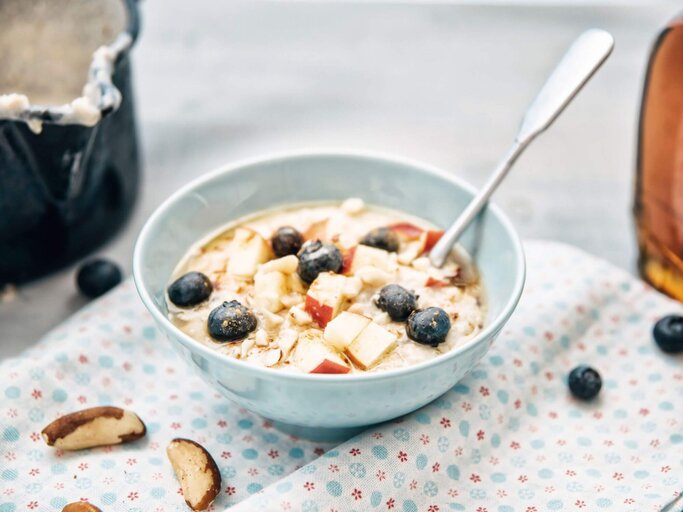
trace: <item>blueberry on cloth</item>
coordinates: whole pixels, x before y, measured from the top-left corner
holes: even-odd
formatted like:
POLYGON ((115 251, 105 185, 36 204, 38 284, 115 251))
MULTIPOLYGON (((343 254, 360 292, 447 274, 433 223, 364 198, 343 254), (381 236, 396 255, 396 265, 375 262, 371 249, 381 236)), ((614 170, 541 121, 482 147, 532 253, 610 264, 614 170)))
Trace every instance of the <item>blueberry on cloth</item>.
POLYGON ((78 270, 76 278, 77 287, 82 294, 90 298, 95 298, 102 295, 120 283, 122 279, 122 273, 118 265, 108 260, 102 259, 94 259, 83 264, 78 270))
POLYGON ((653 328, 653 336, 655 341, 662 351, 669 353, 678 353, 683 352, 683 316, 677 315, 668 315, 656 322, 653 328))
POLYGON ((218 341, 237 341, 243 339, 251 332, 255 330, 257 323, 256 316, 237 300, 228 301, 224 302, 210 312, 208 319, 208 328, 210 336, 218 341))
POLYGON ((589 366, 581 365, 573 369, 569 374, 568 381, 568 385, 571 392, 576 398, 583 400, 591 400, 598 394, 602 386, 602 381, 598 372, 589 366))
POLYGON ((447 335, 451 327, 449 315, 442 309, 437 307, 429 307, 425 309, 413 311, 408 318, 406 332, 408 337, 416 342, 434 347, 445 341, 447 335))

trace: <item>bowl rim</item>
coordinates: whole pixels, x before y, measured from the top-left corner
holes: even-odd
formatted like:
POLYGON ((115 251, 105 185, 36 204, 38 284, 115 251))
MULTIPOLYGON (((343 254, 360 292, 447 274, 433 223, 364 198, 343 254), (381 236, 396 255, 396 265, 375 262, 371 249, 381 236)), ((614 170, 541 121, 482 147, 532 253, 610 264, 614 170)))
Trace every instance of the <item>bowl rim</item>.
POLYGON ((526 262, 521 240, 511 221, 494 202, 487 206, 499 220, 510 236, 517 261, 515 282, 510 296, 498 315, 480 332, 466 343, 432 359, 405 367, 375 372, 340 374, 313 374, 279 371, 234 359, 211 348, 192 338, 173 324, 157 307, 146 288, 142 268, 142 260, 149 237, 155 225, 177 201, 201 185, 223 175, 238 171, 245 167, 282 161, 306 158, 355 158, 379 161, 409 167, 446 180, 474 195, 477 189, 462 179, 432 165, 416 160, 391 154, 365 150, 316 148, 272 153, 239 160, 224 165, 201 175, 182 186, 163 201, 147 219, 136 240, 133 257, 133 276, 135 287, 143 303, 157 323, 167 330, 189 350, 200 352, 203 356, 220 362, 237 371, 247 371, 269 379, 280 379, 288 381, 307 381, 320 383, 372 381, 383 380, 419 372, 431 366, 446 362, 472 349, 498 333, 511 315, 519 301, 524 287, 526 275, 526 262))

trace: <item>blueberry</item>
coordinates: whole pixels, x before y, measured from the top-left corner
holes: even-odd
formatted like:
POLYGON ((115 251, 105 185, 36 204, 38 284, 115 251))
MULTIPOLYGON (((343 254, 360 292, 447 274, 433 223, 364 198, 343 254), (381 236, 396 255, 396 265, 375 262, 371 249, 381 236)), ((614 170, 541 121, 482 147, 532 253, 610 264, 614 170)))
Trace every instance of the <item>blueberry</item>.
POLYGON ((274 254, 278 257, 283 257, 289 255, 296 255, 303 245, 304 239, 302 234, 294 228, 289 226, 285 226, 277 229, 271 238, 271 244, 274 254))
POLYGON ((576 367, 569 373, 568 380, 568 385, 571 392, 576 398, 583 400, 591 400, 598 394, 602 386, 602 381, 598 372, 592 368, 587 366, 582 365, 576 367))
POLYGON ((408 317, 417 307, 416 295, 397 284, 390 284, 381 288, 378 298, 374 301, 378 308, 384 311, 395 321, 405 321, 408 317))
POLYGON ((342 255, 338 248, 332 244, 324 243, 318 240, 306 242, 298 254, 299 262, 297 272, 303 281, 310 283, 322 272, 337 272, 341 269, 343 260, 342 255))
POLYGON ((369 232, 360 240, 360 244, 384 250, 388 252, 397 252, 399 248, 399 239, 396 233, 387 227, 380 227, 374 229, 369 232))
POLYGON ((219 306, 212 310, 208 318, 208 330, 212 338, 219 341, 237 341, 243 339, 251 332, 255 330, 257 323, 256 316, 244 306, 236 300, 228 301, 224 302, 219 306))
POLYGON ((94 259, 83 264, 78 270, 76 280, 78 288, 83 295, 90 298, 95 298, 101 296, 121 282, 122 278, 122 274, 118 265, 108 260, 102 259, 94 259))
POLYGON ((451 327, 449 315, 442 309, 437 307, 430 307, 422 310, 416 310, 411 313, 408 318, 406 331, 409 338, 419 343, 435 347, 439 344, 445 341, 447 335, 451 327))
POLYGON ((655 341, 662 351, 669 353, 678 353, 683 352, 683 316, 675 315, 668 315, 656 322, 653 328, 653 334, 655 341))
POLYGON ((176 306, 183 307, 193 306, 202 302, 208 298, 212 292, 213 288, 211 282, 207 276, 199 272, 193 271, 185 274, 173 282, 167 289, 169 298, 176 306))

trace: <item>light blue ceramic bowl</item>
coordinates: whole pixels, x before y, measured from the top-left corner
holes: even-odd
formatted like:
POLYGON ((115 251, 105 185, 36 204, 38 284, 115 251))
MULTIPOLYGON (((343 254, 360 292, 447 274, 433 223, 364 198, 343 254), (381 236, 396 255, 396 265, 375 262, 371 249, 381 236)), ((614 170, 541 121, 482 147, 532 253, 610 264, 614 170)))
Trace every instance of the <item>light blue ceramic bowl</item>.
POLYGON ((331 152, 283 155, 233 164, 208 174, 192 182, 168 198, 148 220, 137 241, 134 257, 134 278, 139 294, 158 325, 187 363, 196 368, 202 377, 226 397, 290 430, 311 437, 345 436, 345 429, 365 426, 401 416, 426 404, 450 389, 472 369, 487 351, 515 308, 523 288, 525 267, 521 243, 510 222, 498 208, 490 206, 462 237, 461 243, 474 257, 481 273, 487 296, 488 316, 484 330, 467 344, 430 361, 398 370, 367 374, 336 375, 294 374, 258 367, 222 355, 188 337, 168 320, 164 292, 174 268, 187 249, 199 239, 229 221, 260 210, 293 203, 361 197, 367 202, 404 211, 444 226, 453 220, 473 195, 473 188, 447 173, 426 165, 384 156, 361 153, 331 152))

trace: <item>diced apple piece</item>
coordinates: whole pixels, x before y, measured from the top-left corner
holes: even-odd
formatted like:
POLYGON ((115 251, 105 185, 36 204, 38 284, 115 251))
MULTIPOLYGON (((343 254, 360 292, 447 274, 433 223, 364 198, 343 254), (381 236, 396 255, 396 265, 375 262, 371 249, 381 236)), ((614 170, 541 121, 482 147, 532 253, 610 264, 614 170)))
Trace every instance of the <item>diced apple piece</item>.
POLYGON ((404 244, 403 245, 402 249, 398 255, 398 260, 401 264, 408 265, 424 253, 424 250, 427 236, 424 231, 417 240, 414 240, 404 244))
POLYGON ((357 247, 358 246, 353 246, 343 253, 343 260, 342 267, 339 273, 346 274, 351 273, 351 269, 357 247))
POLYGON ((306 293, 306 288, 303 282, 297 273, 293 273, 288 276, 288 288, 293 292, 302 294, 306 293))
POLYGON ((331 242, 339 248, 343 253, 355 247, 358 243, 357 236, 353 234, 349 233, 340 233, 332 236, 331 242))
POLYGON ((285 308, 290 308, 296 305, 301 304, 304 300, 304 296, 299 293, 293 292, 288 294, 281 297, 280 299, 285 308))
POLYGON ((325 327, 330 320, 334 317, 334 311, 333 307, 320 302, 308 294, 306 297, 304 309, 312 318, 315 323, 321 327, 325 327))
POLYGON ((378 363, 385 355, 395 348, 396 344, 396 335, 371 321, 346 349, 346 353, 353 362, 361 369, 366 370, 378 363))
POLYGON ((376 268, 374 267, 366 266, 358 269, 356 276, 364 283, 370 286, 381 286, 388 283, 393 280, 393 274, 376 268))
POLYGON ((341 363, 333 361, 329 359, 324 359, 318 366, 308 373, 329 374, 344 374, 349 372, 350 368, 340 359, 341 363))
POLYGON ((427 232, 424 249, 423 252, 429 252, 436 244, 444 234, 444 230, 431 230, 427 232))
POLYGON ((319 274, 310 287, 306 296, 305 305, 304 310, 310 314, 316 324, 323 328, 338 314, 343 298, 343 292, 346 280, 344 276, 330 272, 319 274))
POLYGON ((285 275, 280 272, 275 271, 263 273, 261 272, 256 273, 254 280, 254 292, 256 305, 265 309, 275 314, 283 308, 283 304, 280 298, 287 294, 287 280, 285 275))
POLYGON ((347 310, 348 312, 358 314, 364 314, 367 307, 367 305, 362 303, 352 303, 347 310))
POLYGON ((389 324, 392 320, 390 316, 385 312, 381 312, 374 315, 373 316, 372 321, 377 324, 380 325, 385 325, 389 324))
POLYGON ((305 240, 327 240, 327 230, 329 219, 326 218, 312 223, 303 233, 305 240))
POLYGON ((390 229, 406 239, 416 239, 420 237, 424 230, 421 228, 409 223, 397 223, 389 226, 390 229))
POLYGON ((286 256, 269 261, 265 263, 259 268, 259 272, 266 272, 277 271, 287 275, 292 274, 297 271, 298 259, 295 255, 291 254, 286 256))
POLYGON ((442 287, 449 286, 449 283, 445 281, 434 278, 430 276, 429 276, 425 284, 426 287, 435 287, 437 288, 442 287))
POLYGON ((308 330, 300 335, 296 348, 294 360, 296 366, 306 373, 347 373, 351 370, 346 362, 334 350, 324 343, 320 331, 314 330, 308 330))
POLYGON ((364 316, 344 311, 326 325, 324 332, 324 341, 338 351, 344 351, 368 324, 372 321, 364 316))
POLYGON ((426 256, 422 256, 412 261, 411 266, 415 269, 423 272, 428 271, 431 267, 430 259, 426 256))
POLYGON ((410 263, 414 259, 422 254, 429 252, 444 234, 444 230, 426 230, 409 223, 398 223, 389 227, 401 237, 402 237, 407 246, 402 252, 407 253, 402 259, 399 254, 399 261, 404 264, 410 263), (411 258, 410 255, 417 253, 417 256, 411 258), (412 242, 420 242, 414 244, 412 242))
POLYGON ((363 281, 359 278, 354 276, 347 278, 343 289, 342 294, 344 298, 351 299, 355 298, 361 292, 363 285, 363 281))
POLYGON ((355 273, 358 269, 366 267, 371 267, 386 271, 389 265, 389 252, 362 244, 357 246, 354 252, 350 267, 350 272, 355 273))
POLYGON ((266 240, 257 233, 249 229, 241 228, 237 228, 229 249, 230 258, 228 264, 228 274, 235 276, 245 278, 253 277, 256 272, 259 265, 269 260, 271 256, 271 252, 270 247, 266 240))

